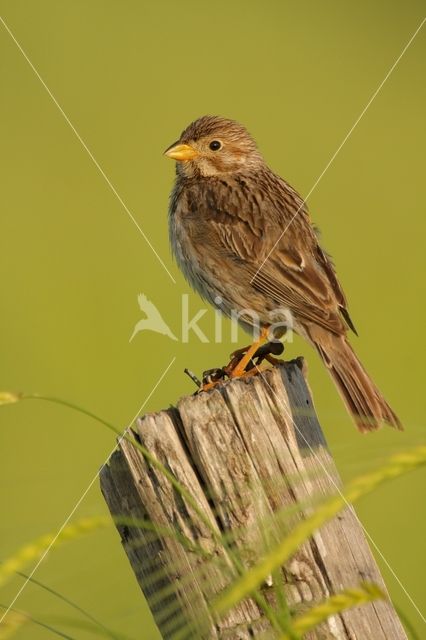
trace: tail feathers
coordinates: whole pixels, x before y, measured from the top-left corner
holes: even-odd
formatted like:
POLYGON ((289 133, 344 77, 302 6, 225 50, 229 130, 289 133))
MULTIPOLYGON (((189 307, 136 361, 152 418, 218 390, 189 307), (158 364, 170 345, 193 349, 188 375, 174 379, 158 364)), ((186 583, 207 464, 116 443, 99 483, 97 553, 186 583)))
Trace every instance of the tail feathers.
POLYGON ((315 339, 314 343, 322 359, 326 365, 339 391, 348 410, 360 431, 364 432, 379 429, 384 422, 399 430, 403 429, 400 421, 370 378, 348 342, 344 336, 333 336, 328 334, 327 339, 318 341, 315 339))

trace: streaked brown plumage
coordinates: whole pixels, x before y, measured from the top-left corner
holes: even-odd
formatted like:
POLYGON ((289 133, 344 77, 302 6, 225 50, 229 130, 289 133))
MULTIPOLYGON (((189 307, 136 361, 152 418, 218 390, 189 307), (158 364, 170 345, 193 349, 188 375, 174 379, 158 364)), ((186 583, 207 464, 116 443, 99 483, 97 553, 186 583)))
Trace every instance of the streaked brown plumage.
MULTIPOLYGON (((376 429, 384 422, 401 429, 400 422, 362 366, 346 338, 348 328, 355 330, 348 312, 346 299, 330 259, 320 246, 306 206, 297 192, 266 165, 254 141, 243 126, 233 121, 213 116, 206 116, 190 124, 177 142, 166 151, 167 155, 177 160, 177 178, 171 198, 169 217, 171 245, 179 266, 190 283, 203 297, 216 307, 219 296, 221 310, 230 316, 232 310, 252 309, 259 314, 262 326, 270 324, 270 312, 279 307, 289 308, 294 320, 294 330, 314 345, 328 369, 360 431, 376 429)), ((250 328, 250 318, 245 316, 240 320, 246 328, 250 328)))

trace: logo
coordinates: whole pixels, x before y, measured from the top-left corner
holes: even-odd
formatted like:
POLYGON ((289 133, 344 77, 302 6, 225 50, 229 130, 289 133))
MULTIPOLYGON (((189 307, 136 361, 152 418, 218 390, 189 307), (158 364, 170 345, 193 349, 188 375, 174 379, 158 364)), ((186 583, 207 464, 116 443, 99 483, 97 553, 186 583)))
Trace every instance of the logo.
MULTIPOLYGON (((202 343, 223 343, 223 321, 226 316, 220 310, 223 301, 220 297, 214 298, 217 306, 215 310, 204 308, 198 309, 194 315, 190 318, 189 299, 189 294, 181 294, 181 331, 179 337, 174 333, 154 303, 144 294, 140 293, 137 297, 138 304, 143 316, 136 324, 130 337, 129 342, 133 341, 138 334, 147 331, 158 333, 174 341, 179 340, 183 343, 189 343, 191 336, 195 336, 202 343), (214 313, 214 336, 210 339, 203 330, 199 323, 208 312, 214 313)), ((293 330, 293 318, 289 309, 280 307, 262 314, 262 319, 254 309, 246 309, 232 310, 228 313, 230 322, 230 339, 225 338, 226 342, 238 343, 238 329, 242 323, 246 330, 251 327, 254 340, 258 337, 264 324, 270 325, 270 341, 279 337, 282 341, 292 342, 293 330)))
POLYGON ((175 341, 179 340, 178 339, 164 320, 156 306, 142 293, 138 295, 138 303, 141 310, 145 315, 145 317, 139 320, 135 326, 132 334, 129 340, 130 343, 138 333, 144 331, 153 331, 166 336, 175 341))

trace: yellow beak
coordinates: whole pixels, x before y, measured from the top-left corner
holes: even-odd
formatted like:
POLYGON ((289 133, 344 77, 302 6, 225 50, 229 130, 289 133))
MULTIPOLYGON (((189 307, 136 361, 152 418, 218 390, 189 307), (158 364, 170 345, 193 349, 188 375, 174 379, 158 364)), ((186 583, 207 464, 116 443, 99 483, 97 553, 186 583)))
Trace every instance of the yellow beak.
POLYGON ((199 152, 189 145, 185 144, 177 144, 175 143, 165 151, 163 154, 170 158, 179 161, 188 161, 193 159, 199 155, 199 152))

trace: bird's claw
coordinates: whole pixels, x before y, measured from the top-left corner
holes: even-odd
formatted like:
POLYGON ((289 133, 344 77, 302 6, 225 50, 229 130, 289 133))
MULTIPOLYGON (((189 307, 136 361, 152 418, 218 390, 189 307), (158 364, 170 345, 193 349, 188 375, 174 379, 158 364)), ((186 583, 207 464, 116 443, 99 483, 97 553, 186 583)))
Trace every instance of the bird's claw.
MULTIPOLYGON (((226 366, 207 370, 203 373, 202 382, 189 370, 185 368, 185 373, 192 379, 198 388, 197 393, 210 390, 222 382, 227 378, 238 377, 231 374, 244 356, 248 347, 232 352, 230 361, 226 366)), ((282 354, 284 350, 284 345, 279 341, 270 341, 259 347, 254 354, 246 366, 242 374, 244 376, 248 376, 257 373, 259 365, 265 360, 274 366, 282 362, 276 357, 282 354)))
MULTIPOLYGON (((275 365, 280 363, 280 360, 273 356, 280 356, 284 351, 284 345, 278 339, 273 341, 270 341, 262 345, 257 349, 252 358, 245 367, 245 371, 249 371, 255 367, 259 366, 265 359, 271 364, 275 365)), ((228 365, 224 368, 227 373, 233 370, 243 357, 245 354, 248 348, 240 349, 231 353, 231 359, 228 365)))
POLYGON ((205 385, 217 382, 225 378, 226 373, 224 368, 214 368, 208 370, 203 373, 202 384, 205 385))

